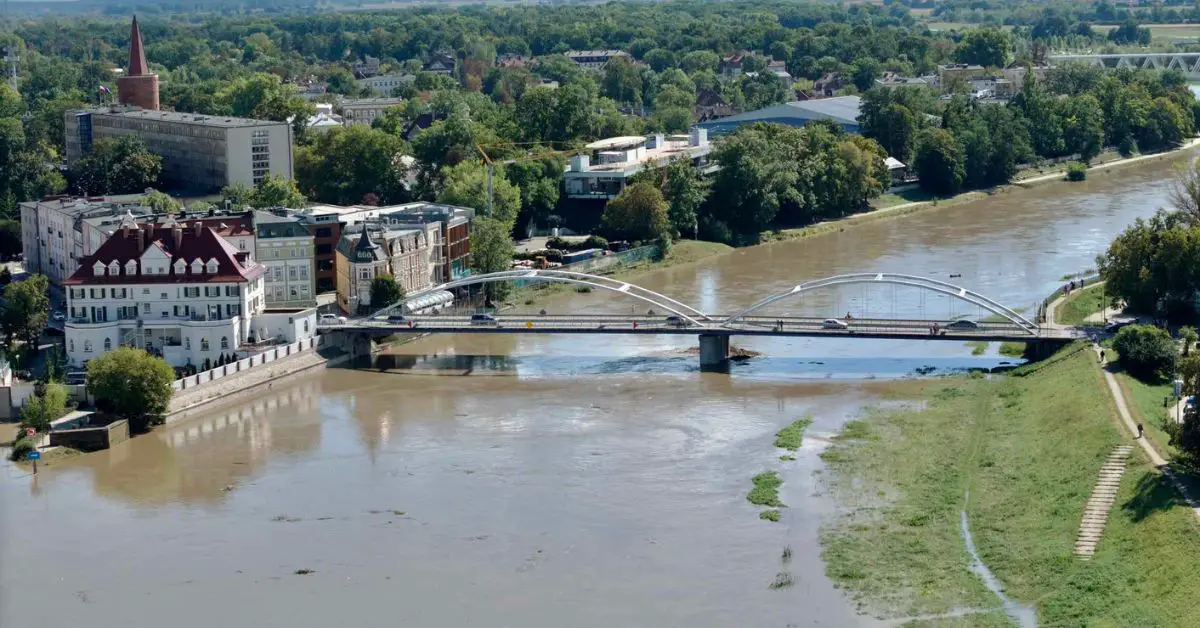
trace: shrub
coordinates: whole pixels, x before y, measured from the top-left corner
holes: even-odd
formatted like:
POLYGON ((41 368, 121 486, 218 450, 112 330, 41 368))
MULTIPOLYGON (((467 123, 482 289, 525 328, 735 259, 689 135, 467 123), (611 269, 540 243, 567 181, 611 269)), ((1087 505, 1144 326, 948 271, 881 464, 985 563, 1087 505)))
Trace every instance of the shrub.
POLYGON ((34 440, 28 437, 23 437, 14 442, 10 456, 10 460, 17 461, 26 459, 29 453, 35 450, 34 440))
POLYGON ((1067 165, 1067 169, 1066 173, 1068 181, 1084 181, 1086 178, 1088 169, 1087 165, 1079 162, 1071 162, 1067 165))
POLYGON ((600 236, 594 235, 590 235, 581 244, 581 250, 594 248, 605 249, 609 249, 609 244, 608 240, 600 236))
POLYGON ((1144 380, 1161 380, 1170 377, 1176 370, 1177 356, 1176 345, 1167 331, 1151 325, 1131 325, 1119 330, 1112 345, 1118 353, 1121 366, 1132 375, 1144 380))
POLYGON ((31 427, 40 432, 46 431, 50 426, 51 422, 65 415, 67 411, 68 392, 64 385, 54 383, 45 385, 41 393, 27 399, 22 409, 22 427, 31 427))

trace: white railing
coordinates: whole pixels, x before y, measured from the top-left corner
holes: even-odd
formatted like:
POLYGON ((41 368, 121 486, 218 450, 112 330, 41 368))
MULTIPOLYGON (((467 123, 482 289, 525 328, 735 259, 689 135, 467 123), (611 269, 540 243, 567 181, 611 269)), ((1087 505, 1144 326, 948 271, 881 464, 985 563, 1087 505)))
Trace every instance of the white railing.
POLYGON ((290 344, 281 346, 205 371, 173 381, 172 388, 176 391, 183 391, 213 381, 255 368, 277 360, 322 346, 324 336, 317 336, 290 344))

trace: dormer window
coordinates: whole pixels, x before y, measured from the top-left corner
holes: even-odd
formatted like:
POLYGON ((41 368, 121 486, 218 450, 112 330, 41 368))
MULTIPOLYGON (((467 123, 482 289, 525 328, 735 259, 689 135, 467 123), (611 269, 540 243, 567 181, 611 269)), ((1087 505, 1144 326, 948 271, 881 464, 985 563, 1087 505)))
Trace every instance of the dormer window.
POLYGON ((137 274, 137 263, 133 260, 129 260, 126 264, 126 275, 133 276, 137 274))
POLYGON ((120 264, 115 260, 110 263, 108 273, 113 276, 118 276, 120 273, 120 264))
POLYGON ((94 266, 94 272, 95 276, 104 276, 106 273, 106 267, 101 261, 97 261, 94 266))
POLYGON ((199 275, 204 273, 204 267, 203 263, 200 258, 196 258, 192 263, 192 274, 199 275))
POLYGON ((186 271, 186 263, 183 259, 178 259, 174 264, 175 275, 184 275, 186 271))
POLYGON ((212 257, 207 263, 207 272, 210 274, 216 274, 218 271, 218 263, 216 259, 212 257))

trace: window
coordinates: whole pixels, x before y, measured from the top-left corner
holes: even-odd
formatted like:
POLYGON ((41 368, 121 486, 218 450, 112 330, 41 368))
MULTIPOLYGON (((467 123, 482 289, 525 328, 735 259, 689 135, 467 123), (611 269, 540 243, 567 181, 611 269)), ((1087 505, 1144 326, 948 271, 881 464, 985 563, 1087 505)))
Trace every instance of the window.
POLYGON ((216 274, 218 269, 217 261, 214 259, 207 262, 207 272, 211 274, 216 274))
POLYGON ((158 267, 157 268, 157 274, 163 274, 163 275, 167 274, 166 267, 160 266, 158 267))
POLYGON ((185 274, 186 270, 186 264, 181 258, 174 263, 174 270, 177 275, 181 275, 185 274))
POLYGON ((161 300, 165 300, 168 299, 168 293, 164 292, 160 293, 160 298, 161 300))
POLYGON ((223 336, 221 339, 220 344, 220 348, 223 350, 228 350, 229 346, 227 337, 223 336))
POLYGON ((297 279, 298 271, 296 266, 288 266, 288 275, 290 280, 294 280, 297 279))
POLYGON ((324 228, 319 228, 315 230, 316 237, 321 237, 323 238, 328 237, 332 237, 332 232, 331 228, 326 227, 324 228))
POLYGON ((293 301, 294 300, 298 298, 298 289, 295 287, 291 287, 289 293, 290 291, 290 297, 293 301))
POLYGON ((303 332, 308 334, 309 330, 309 322, 307 318, 303 320, 303 332))
POLYGON ((75 348, 73 339, 69 339, 68 342, 68 351, 72 353, 75 351, 75 348))
POLYGON ((86 339, 84 341, 84 353, 88 353, 92 352, 92 345, 90 340, 86 339))
POLYGON ((150 289, 148 288, 143 288, 142 293, 144 295, 150 295, 151 293, 150 289))
POLYGON ((308 278, 308 267, 309 266, 306 265, 298 267, 298 273, 300 278, 304 279, 308 278))
POLYGON ((190 307, 187 305, 175 305, 174 308, 174 315, 180 317, 186 317, 190 315, 190 307))
POLYGON ((234 285, 229 286, 225 286, 225 297, 235 297, 240 296, 240 286, 234 285))
POLYGON ((359 278, 363 280, 367 280, 371 279, 371 268, 364 268, 359 271, 359 278))
POLYGON ((284 292, 284 286, 274 286, 273 291, 275 301, 276 300, 283 300, 284 292))
POLYGON ((149 314, 151 305, 150 303, 143 303, 142 306, 142 313, 145 314, 149 314))
POLYGON ((208 352, 210 349, 209 341, 206 337, 202 337, 200 343, 200 350, 203 352, 208 352))
POLYGON ((271 255, 273 259, 278 259, 280 256, 280 250, 278 249, 274 249, 271 251, 272 255, 271 255))
POLYGON ((189 351, 191 350, 191 338, 186 336, 185 341, 185 349, 189 351))
POLYGON ((109 268, 109 274, 116 276, 120 274, 120 265, 115 260, 110 263, 109 268))
POLYGON ((135 260, 131 260, 126 263, 126 274, 131 276, 137 274, 137 264, 135 260))
POLYGON ((104 349, 106 352, 111 350, 112 346, 111 339, 107 337, 104 340, 104 349))
POLYGON ((333 250, 331 244, 317 244, 315 250, 317 255, 327 255, 332 254, 333 250))
POLYGON ((279 266, 272 267, 273 280, 279 281, 283 280, 283 268, 279 266))
POLYGON ((198 258, 192 262, 192 274, 203 274, 204 270, 203 262, 198 258))
POLYGON ((240 315, 240 304, 226 304, 226 315, 230 317, 240 315))
POLYGON ((220 286, 205 286, 205 297, 217 297, 221 296, 221 290, 220 286))

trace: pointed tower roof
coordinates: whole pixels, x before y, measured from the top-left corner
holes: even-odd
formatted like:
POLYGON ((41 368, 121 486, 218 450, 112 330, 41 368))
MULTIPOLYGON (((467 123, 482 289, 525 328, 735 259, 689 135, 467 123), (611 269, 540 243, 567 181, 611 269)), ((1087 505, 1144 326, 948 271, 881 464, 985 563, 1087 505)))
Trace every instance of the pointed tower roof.
POLYGON ((142 39, 139 26, 136 16, 134 14, 131 27, 129 58, 127 72, 126 76, 141 76, 150 74, 143 47, 142 39))

